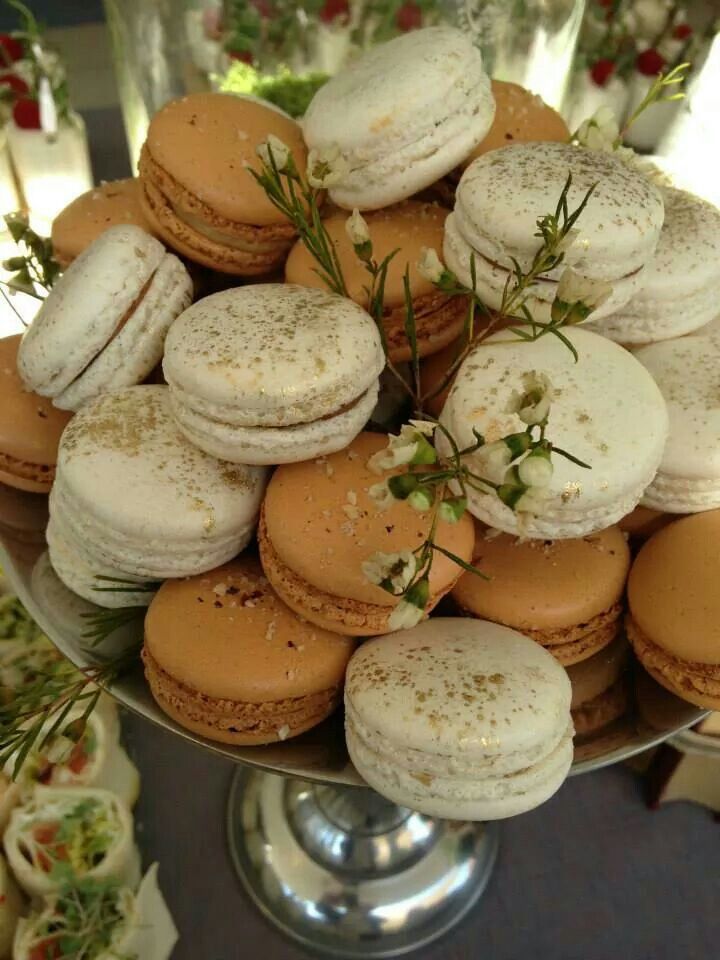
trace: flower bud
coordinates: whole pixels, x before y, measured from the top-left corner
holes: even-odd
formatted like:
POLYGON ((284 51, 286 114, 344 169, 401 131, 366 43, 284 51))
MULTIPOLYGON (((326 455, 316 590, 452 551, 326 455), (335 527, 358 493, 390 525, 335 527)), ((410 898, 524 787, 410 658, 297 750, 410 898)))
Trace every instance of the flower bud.
POLYGON ((421 433, 417 433, 415 440, 416 444, 416 449, 410 463, 414 465, 429 465, 437 462, 437 452, 431 443, 421 433))
POLYGON ((423 247, 421 253, 421 258, 417 264, 417 270, 422 278, 433 284, 438 284, 441 280, 445 271, 445 268, 435 249, 431 248, 423 247))
POLYGON ((419 486, 407 497, 407 501, 417 512, 426 512, 433 506, 435 499, 434 492, 428 486, 419 486))
POLYGON ((390 477, 386 483, 393 497, 399 500, 405 500, 416 490, 418 483, 417 477, 414 474, 406 473, 390 477))
POLYGON ((419 609, 424 611, 429 599, 429 583, 427 577, 423 577, 414 583, 405 594, 406 601, 419 609))
POLYGON ((448 523, 456 523, 461 519, 467 508, 467 498, 462 497, 449 498, 441 502, 438 510, 440 519, 448 523))
POLYGON ((282 172, 287 168, 290 157, 290 151, 287 145, 274 134, 269 134, 266 141, 258 145, 256 149, 256 153, 266 167, 272 169, 274 165, 278 172, 282 172))
POLYGON ((553 465, 549 458, 542 452, 533 452, 518 465, 518 475, 520 480, 528 487, 544 487, 548 486, 552 479, 553 473, 553 465))
POLYGON ((347 235, 351 242, 356 253, 361 260, 368 260, 372 255, 372 243, 367 223, 360 213, 358 209, 354 209, 352 215, 348 217, 345 223, 345 228, 347 235))

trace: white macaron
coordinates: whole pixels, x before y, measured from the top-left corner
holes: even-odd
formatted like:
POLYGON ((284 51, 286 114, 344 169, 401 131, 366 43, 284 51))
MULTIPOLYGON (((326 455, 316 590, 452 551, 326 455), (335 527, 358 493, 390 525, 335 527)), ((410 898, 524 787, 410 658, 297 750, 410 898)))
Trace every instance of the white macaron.
POLYGON ((661 193, 648 179, 612 155, 557 142, 515 144, 479 157, 466 170, 457 188, 455 208, 445 224, 444 257, 449 268, 468 286, 472 286, 471 259, 475 260, 478 293, 490 308, 499 309, 514 260, 527 270, 542 242, 537 236, 537 219, 555 211, 569 173, 573 176, 567 199, 569 211, 577 209, 590 187, 596 187, 575 226, 576 231, 560 265, 529 288, 528 308, 539 321, 548 319, 561 274, 568 265, 582 277, 611 283, 612 295, 590 315, 596 319, 611 314, 627 302, 641 288, 643 268, 656 249, 663 221, 663 203, 661 193))
POLYGON ((357 770, 373 789, 396 803, 433 816, 462 820, 495 820, 523 813, 546 801, 564 782, 572 761, 571 684, 564 669, 545 649, 513 630, 490 622, 436 617, 412 629, 365 642, 353 656, 347 669, 345 692, 347 749, 357 770))
POLYGON ((170 324, 191 302, 193 288, 189 274, 178 258, 167 252, 160 242, 135 225, 118 225, 107 230, 76 259, 57 281, 22 340, 18 355, 18 370, 27 387, 43 396, 51 397, 55 406, 74 411, 100 393, 139 383, 146 378, 161 359, 165 337, 170 324))
MULTIPOLYGON (((493 492, 485 493, 468 487, 469 509, 478 519, 504 532, 533 538, 564 539, 585 536, 610 526, 632 511, 655 476, 668 434, 668 415, 661 392, 645 368, 626 350, 600 335, 575 327, 563 331, 578 353, 578 362, 560 339, 547 335, 532 343, 517 340, 509 331, 498 332, 477 346, 463 363, 440 418, 461 449, 475 443, 474 430, 483 435, 488 443, 526 428, 517 414, 509 411, 513 393, 523 394, 525 374, 545 374, 556 393, 550 405, 547 439, 590 466, 588 470, 553 452, 553 472, 541 510, 536 514, 513 511, 493 492)), ((474 472, 498 483, 502 478, 490 476, 483 448, 467 458, 474 472)), ((444 449, 442 436, 437 442, 444 449)))
POLYGON ((665 218, 657 250, 643 271, 641 288, 621 310, 597 324, 597 331, 623 344, 645 344, 680 336, 697 330, 712 321, 718 311, 720 298, 720 211, 710 203, 682 190, 666 187, 661 189, 665 208, 665 218))
POLYGON ((259 284, 222 292, 201 300, 178 318, 167 339, 163 368, 170 390, 171 408, 180 429, 191 442, 208 453, 225 460, 249 464, 278 464, 312 459, 345 448, 367 424, 378 397, 378 377, 385 364, 381 339, 374 320, 354 302, 324 291, 287 284, 259 284))
POLYGON ((189 443, 177 428, 169 410, 168 387, 144 385, 103 395, 90 402, 72 419, 61 440, 56 481, 50 501, 49 547, 53 567, 67 586, 102 606, 135 605, 123 594, 106 595, 88 585, 89 574, 113 575, 133 580, 155 580, 193 575, 217 567, 241 551, 252 536, 264 488, 264 470, 218 461, 189 443))
POLYGON ((659 342, 636 350, 633 355, 653 376, 667 403, 670 426, 668 438, 657 475, 643 496, 642 505, 668 513, 693 513, 720 507, 720 338, 700 335, 659 342))
POLYGON ((371 49, 323 86, 311 101, 303 121, 304 136, 310 149, 335 158, 333 182, 329 187, 330 199, 342 208, 379 209, 409 197, 437 181, 459 165, 488 132, 494 118, 495 106, 488 77, 483 68, 481 53, 470 38, 455 28, 439 26, 413 31, 371 49))

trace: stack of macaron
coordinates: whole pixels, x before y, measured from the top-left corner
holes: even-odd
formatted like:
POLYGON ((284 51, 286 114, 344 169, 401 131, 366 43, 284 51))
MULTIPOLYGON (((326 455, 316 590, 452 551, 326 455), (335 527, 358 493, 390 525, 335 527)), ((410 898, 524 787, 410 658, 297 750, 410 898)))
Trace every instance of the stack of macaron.
MULTIPOLYGON (((684 314, 664 275, 682 276, 691 305, 677 326, 656 324, 657 340, 704 324, 715 283, 703 260, 716 249, 714 210, 656 185, 617 156, 573 145, 561 117, 527 90, 487 78, 479 49, 457 30, 435 27, 410 33, 366 53, 319 90, 301 124, 259 100, 218 93, 194 94, 168 104, 152 118, 136 181, 110 184, 76 201, 55 225, 56 256, 66 269, 19 345, 8 343, 3 385, 26 428, 0 436, 0 478, 29 490, 52 488, 47 536, 52 567, 69 589, 103 606, 147 606, 143 664, 158 707, 198 737, 236 744, 267 744, 300 735, 329 716, 345 695, 348 749, 369 784, 398 802, 441 817, 488 818, 513 815, 546 800, 563 781, 571 761, 573 720, 584 735, 616 718, 625 701, 623 620, 630 553, 619 524, 641 507, 686 512, 717 507, 712 367, 720 340, 708 334, 647 347, 635 356, 613 339, 617 318, 645 313, 684 314), (583 462, 552 453, 553 473, 538 511, 517 513, 481 484, 468 489, 468 510, 453 524, 398 498, 380 503, 372 460, 389 442, 373 422, 385 367, 428 357, 423 389, 437 394, 425 407, 440 419, 437 448, 447 454, 450 434, 461 450, 526 430, 513 399, 529 376, 551 385, 551 442, 583 462), (554 211, 570 173, 569 209, 591 195, 564 247, 564 263, 532 283, 526 305, 538 322, 547 322, 566 265, 585 283, 610 283, 613 292, 590 314, 593 329, 565 328, 561 338, 508 328, 497 314, 515 262, 526 270, 539 248, 537 219, 554 211), (256 181, 267 141, 284 144, 298 174, 326 187, 317 194, 329 255, 341 270, 348 297, 328 289, 302 233, 256 181), (396 584, 368 572, 375 554, 404 563, 431 535, 435 545, 423 614, 456 612, 397 633, 403 610, 396 584), (442 254, 449 269, 482 300, 498 329, 468 350, 449 389, 443 375, 461 353, 469 299, 437 281, 442 265, 427 252, 442 254), (371 277, 348 218, 363 210, 374 261, 390 259, 378 323, 371 317, 371 277), (195 302, 188 268, 196 264, 236 285, 195 302), (699 267, 678 242, 692 221, 699 267), (417 323, 415 344, 405 323, 408 297, 417 323), (247 551, 257 527, 258 561, 247 551)), ((693 696, 720 662, 720 653, 680 647, 650 621, 631 579, 630 632, 635 648, 654 675, 669 675, 667 656, 685 656, 693 696)), ((492 466, 481 447, 465 460, 482 477, 492 466)))

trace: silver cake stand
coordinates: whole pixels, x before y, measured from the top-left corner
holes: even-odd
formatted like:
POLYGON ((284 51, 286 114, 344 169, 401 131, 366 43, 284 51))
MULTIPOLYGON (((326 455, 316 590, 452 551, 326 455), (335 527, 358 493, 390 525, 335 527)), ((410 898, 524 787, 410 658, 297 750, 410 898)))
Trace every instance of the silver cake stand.
MULTIPOLYGON (((317 952, 344 958, 373 958, 399 956, 427 944, 454 926, 476 904, 489 880, 498 849, 498 825, 442 821, 393 805, 366 787, 350 763, 345 748, 341 717, 337 716, 296 740, 265 747, 237 748, 212 743, 178 726, 157 708, 139 668, 113 685, 109 692, 124 706, 183 738, 238 763, 229 796, 227 824, 230 849, 239 876, 249 896, 266 917, 289 936, 317 952)), ((88 649, 79 638, 87 626, 82 616, 96 608, 72 594, 58 580, 48 562, 44 539, 47 508, 45 497, 18 494, 0 485, 0 562, 13 589, 59 650, 80 668, 96 664, 112 650, 139 639, 127 629, 107 640, 99 650, 88 649)), ((704 712, 670 695, 636 665, 633 710, 598 736, 576 744, 573 774, 583 773, 626 759, 683 731, 703 717, 704 712)))

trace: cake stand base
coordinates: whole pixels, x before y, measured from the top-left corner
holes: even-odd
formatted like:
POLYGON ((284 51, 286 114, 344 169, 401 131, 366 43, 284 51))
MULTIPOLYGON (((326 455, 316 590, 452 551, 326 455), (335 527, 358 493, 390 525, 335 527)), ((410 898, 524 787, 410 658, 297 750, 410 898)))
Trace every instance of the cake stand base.
POLYGON ((315 784, 238 767, 231 787, 228 809, 229 844, 235 867, 248 894, 267 919, 287 935, 315 951, 343 958, 379 958, 400 956, 434 941, 457 923, 479 899, 491 875, 498 848, 498 826, 437 820, 396 806, 368 789, 315 784))

